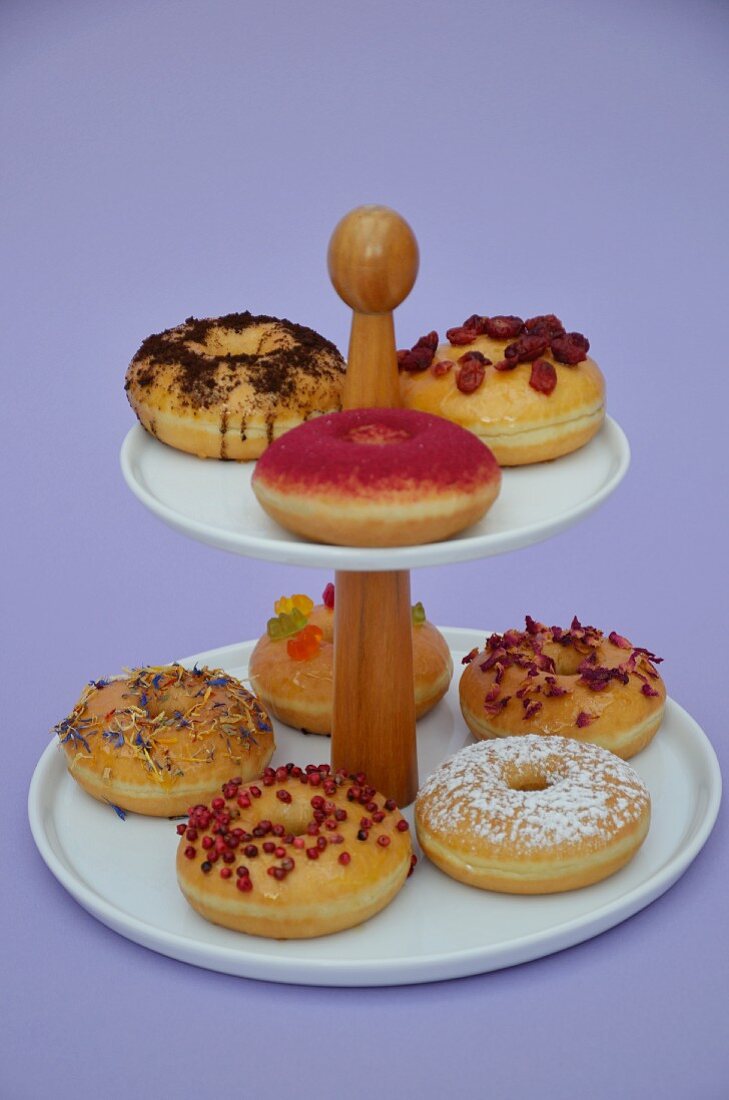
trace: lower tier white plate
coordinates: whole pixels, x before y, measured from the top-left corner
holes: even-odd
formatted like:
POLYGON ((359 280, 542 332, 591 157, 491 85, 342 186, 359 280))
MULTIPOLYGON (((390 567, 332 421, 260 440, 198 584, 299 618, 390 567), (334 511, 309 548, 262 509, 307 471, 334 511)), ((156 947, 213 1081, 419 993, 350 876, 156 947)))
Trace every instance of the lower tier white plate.
MULTIPOLYGON (((486 972, 541 957, 586 940, 623 921, 665 892, 684 872, 702 848, 714 825, 721 797, 721 777, 716 756, 704 733, 681 707, 669 700, 664 724, 653 743, 631 762, 652 792, 653 820, 647 840, 631 863, 609 879, 580 891, 540 897, 518 897, 479 891, 451 880, 421 857, 412 877, 388 908, 360 927, 319 939, 281 942, 243 935, 207 923, 187 905, 178 889, 175 875, 176 831, 173 823, 129 814, 123 822, 110 807, 91 799, 66 773, 64 755, 55 743, 48 746, 36 767, 29 793, 29 816, 35 843, 52 873, 80 904, 103 923, 129 939, 173 958, 229 974, 288 983, 339 986, 377 986, 435 981, 486 972)), ((448 697, 417 726, 421 782, 446 756, 472 740, 459 713, 457 684, 461 656, 484 641, 483 632, 443 628, 454 654, 456 674, 448 697)), ((278 724, 275 762, 320 763, 329 759, 329 738, 301 734, 278 724)), ((184 662, 222 667, 244 680, 253 641, 196 655, 184 662)))

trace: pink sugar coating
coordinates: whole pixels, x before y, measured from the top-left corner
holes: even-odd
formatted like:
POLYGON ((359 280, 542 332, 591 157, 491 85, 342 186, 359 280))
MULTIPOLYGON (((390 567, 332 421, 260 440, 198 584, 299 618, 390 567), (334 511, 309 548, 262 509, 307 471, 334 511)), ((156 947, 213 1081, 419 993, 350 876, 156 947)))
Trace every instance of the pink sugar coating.
POLYGON ((348 492, 411 489, 419 484, 438 489, 470 490, 500 479, 500 469, 492 453, 475 435, 445 419, 413 410, 384 408, 350 410, 321 416, 292 429, 269 446, 257 463, 253 478, 279 489, 300 491, 308 487, 339 488, 348 492), (408 433, 409 439, 400 438, 382 444, 360 443, 347 438, 349 432, 371 425, 408 433))

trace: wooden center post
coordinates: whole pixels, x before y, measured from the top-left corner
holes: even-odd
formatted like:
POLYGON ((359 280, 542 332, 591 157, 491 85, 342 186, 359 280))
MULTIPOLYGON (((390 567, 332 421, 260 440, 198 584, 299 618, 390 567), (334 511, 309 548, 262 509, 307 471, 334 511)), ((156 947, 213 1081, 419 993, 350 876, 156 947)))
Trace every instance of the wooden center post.
MULTIPOLYGON (((334 696, 332 739, 332 766, 366 774, 369 782, 403 807, 414 800, 418 786, 414 699, 410 581, 409 570, 374 572, 337 571, 335 605, 334 696)), ((354 310, 342 407, 394 407, 400 405, 393 311, 412 290, 418 270, 418 246, 410 227, 397 213, 383 206, 364 206, 349 212, 335 228, 328 251, 329 272, 337 293, 354 310)))

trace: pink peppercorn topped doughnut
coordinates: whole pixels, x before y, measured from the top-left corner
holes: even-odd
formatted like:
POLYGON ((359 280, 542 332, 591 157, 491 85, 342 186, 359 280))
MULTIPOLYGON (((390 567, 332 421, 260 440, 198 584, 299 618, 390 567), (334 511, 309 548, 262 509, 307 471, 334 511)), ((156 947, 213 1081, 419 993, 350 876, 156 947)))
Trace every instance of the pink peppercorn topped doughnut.
POLYGON ((446 330, 447 343, 439 344, 437 331, 424 336, 410 349, 398 353, 402 399, 404 406, 445 417, 477 435, 493 452, 502 467, 555 459, 584 445, 599 429, 605 417, 605 382, 597 364, 588 356, 589 342, 580 332, 567 332, 557 316, 550 314, 524 319, 513 316, 471 316, 460 326, 446 330))
POLYGON ((607 635, 574 619, 569 629, 546 626, 527 616, 525 631, 511 630, 487 637, 484 650, 469 653, 459 687, 461 709, 470 731, 480 739, 537 733, 545 735, 556 734, 598 744, 628 760, 648 744, 661 724, 667 691, 655 665, 662 660, 613 631, 607 635))
POLYGON ((393 546, 418 544, 447 538, 479 520, 495 500, 501 484, 501 472, 491 452, 470 433, 438 417, 401 408, 357 409, 326 415, 292 430, 272 445, 259 460, 251 484, 263 508, 287 529, 315 541, 354 546, 393 546))
POLYGON ((442 871, 462 882, 483 889, 520 894, 542 894, 580 888, 608 877, 629 861, 645 839, 650 823, 650 795, 638 775, 621 759, 601 747, 564 738, 530 735, 469 745, 443 763, 421 788, 416 801, 416 832, 425 853, 442 871))
POLYGON ((239 776, 227 781, 211 804, 192 807, 187 825, 178 825, 177 877, 181 890, 192 907, 210 922, 250 934, 280 939, 317 937, 352 927, 374 916, 394 898, 415 864, 408 825, 394 803, 368 785, 364 776, 331 771, 329 765, 300 767, 289 764, 265 770, 260 783, 244 786, 239 776))

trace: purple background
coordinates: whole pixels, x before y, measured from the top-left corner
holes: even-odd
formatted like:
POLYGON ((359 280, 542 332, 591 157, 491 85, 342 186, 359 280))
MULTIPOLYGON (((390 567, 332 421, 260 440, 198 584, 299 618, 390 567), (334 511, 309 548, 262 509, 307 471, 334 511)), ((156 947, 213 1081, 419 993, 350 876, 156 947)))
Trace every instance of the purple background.
POLYGON ((246 981, 185 966, 135 946, 95 922, 56 884, 33 847, 26 820, 26 789, 51 725, 68 712, 84 682, 129 664, 157 662, 257 635, 279 593, 321 589, 329 576, 232 557, 181 538, 144 511, 121 482, 117 452, 132 419, 121 387, 126 364, 144 336, 184 319, 249 308, 310 324, 346 348, 349 317, 328 283, 324 258, 331 229, 348 208, 383 201, 406 215, 421 242, 421 277, 396 318, 401 346, 475 312, 555 313, 588 336, 608 379, 609 407, 632 441, 633 465, 622 487, 598 513, 565 535, 513 555, 413 574, 413 591, 437 623, 501 630, 531 615, 564 624, 573 614, 663 653, 669 691, 705 728, 726 765, 726 530, 721 495, 726 435, 727 149, 729 10, 720 2, 557 0, 314 2, 4 2, 0 11, 4 177, 1 210, 8 246, 4 294, 2 437, 12 477, 3 479, 4 691, 2 941, 6 957, 0 1012, 2 1098, 236 1095, 439 1095, 451 1090, 503 1097, 718 1097, 728 1095, 725 814, 699 859, 672 890, 640 915, 591 942, 530 965, 450 983, 381 990, 308 989, 246 981))

